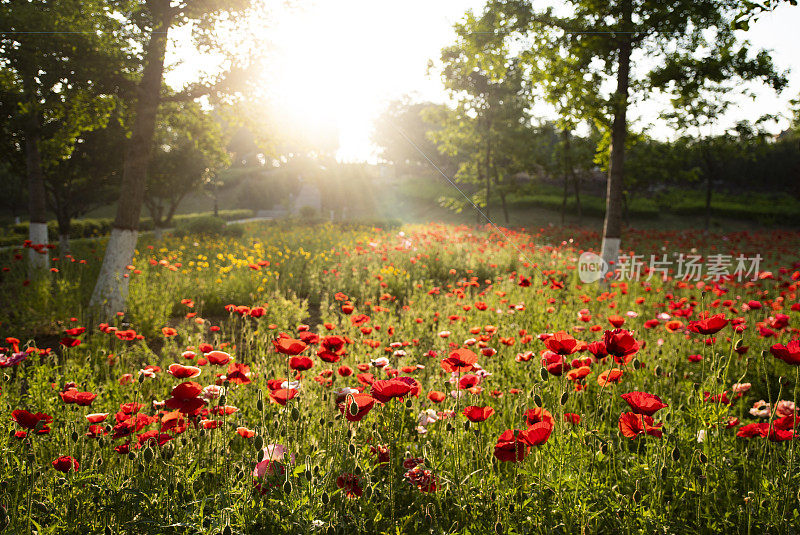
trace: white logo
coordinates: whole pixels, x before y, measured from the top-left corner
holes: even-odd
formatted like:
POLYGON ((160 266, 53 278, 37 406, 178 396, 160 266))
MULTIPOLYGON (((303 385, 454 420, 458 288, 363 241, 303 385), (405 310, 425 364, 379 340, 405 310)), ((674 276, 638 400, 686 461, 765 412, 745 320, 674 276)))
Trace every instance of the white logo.
POLYGON ((580 255, 578 267, 579 277, 582 282, 587 284, 595 282, 603 278, 608 271, 608 264, 597 254, 590 252, 585 252, 580 255))

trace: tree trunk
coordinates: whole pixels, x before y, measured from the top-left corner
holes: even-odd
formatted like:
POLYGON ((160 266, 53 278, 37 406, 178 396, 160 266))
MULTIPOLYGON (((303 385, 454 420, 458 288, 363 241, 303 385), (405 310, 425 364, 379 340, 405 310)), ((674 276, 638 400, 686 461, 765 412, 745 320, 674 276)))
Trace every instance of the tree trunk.
MULTIPOLYGON (((631 34, 625 34, 620 36, 617 79, 617 88, 613 98, 614 115, 611 136, 610 158, 606 200, 606 210, 604 224, 601 256, 609 266, 609 270, 613 271, 618 258, 621 240, 622 220, 622 198, 624 174, 625 146, 627 131, 626 115, 628 99, 630 64, 630 58, 632 49, 631 34)), ((631 5, 630 0, 626 0, 623 5, 622 24, 623 28, 629 28, 631 21, 631 5)))
POLYGON ((564 128, 562 132, 564 152, 564 174, 563 172, 564 185, 561 215, 561 221, 562 227, 565 223, 568 195, 568 191, 570 172, 570 160, 569 156, 570 146, 570 137, 568 129, 564 128))
POLYGON ((566 211, 568 192, 568 181, 566 173, 563 176, 564 183, 562 203, 561 210, 561 221, 562 227, 565 223, 566 211))
POLYGON ((705 230, 708 231, 710 230, 711 219, 712 183, 711 174, 709 173, 707 177, 706 184, 705 216, 705 230))
MULTIPOLYGON (((29 229, 29 239, 33 245, 40 244, 47 245, 48 241, 46 210, 46 197, 39 145, 40 138, 38 121, 34 109, 26 121, 25 143, 26 159, 26 168, 28 181, 30 222, 29 229)), ((29 249, 29 260, 31 269, 36 270, 46 269, 49 265, 48 248, 29 249)))
POLYGON ((137 101, 135 107, 135 118, 130 139, 127 144, 117 214, 98 278, 89 306, 98 309, 102 318, 109 319, 118 311, 123 311, 127 297, 128 283, 126 268, 132 261, 138 235, 138 229, 146 182, 146 175, 151 156, 156 118, 159 102, 168 32, 173 14, 168 1, 162 0, 152 6, 155 21, 146 50, 143 73, 137 89, 137 101))
POLYGON ((574 174, 573 179, 574 188, 576 201, 576 207, 578 222, 578 226, 582 225, 582 209, 580 197, 580 185, 581 179, 579 174, 574 174))
POLYGON ((498 190, 501 200, 501 204, 504 216, 505 225, 508 226, 510 223, 509 213, 506 198, 506 193, 498 188, 498 190))
POLYGON ((162 241, 163 237, 163 227, 160 225, 156 224, 154 227, 154 239, 156 243, 160 243, 162 241))
POLYGON ((62 214, 58 216, 57 215, 59 240, 59 251, 61 255, 69 253, 70 248, 71 219, 68 215, 62 214))

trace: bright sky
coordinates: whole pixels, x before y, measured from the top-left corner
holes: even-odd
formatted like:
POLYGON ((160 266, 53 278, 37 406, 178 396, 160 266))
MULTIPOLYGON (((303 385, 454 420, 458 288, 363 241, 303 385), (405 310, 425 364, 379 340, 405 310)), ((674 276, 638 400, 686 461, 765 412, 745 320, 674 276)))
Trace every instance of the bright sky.
MULTIPOLYGON (((338 158, 343 161, 373 160, 374 152, 369 140, 373 121, 390 101, 410 93, 415 99, 445 102, 448 98, 435 74, 431 78, 426 75, 428 59, 438 60, 441 48, 454 42, 452 27, 468 9, 481 11, 484 0, 406 0, 400 3, 383 0, 297 0, 292 7, 271 8, 266 20, 250 21, 256 33, 271 41, 270 57, 264 83, 278 107, 294 121, 311 129, 320 124, 335 125, 339 132, 338 158)), ((745 36, 756 47, 772 49, 774 62, 781 69, 791 69, 790 85, 778 98, 768 90, 759 90, 756 101, 741 100, 739 108, 729 114, 732 119, 754 119, 766 113, 787 113, 789 100, 800 95, 800 47, 797 43, 797 30, 800 26, 800 9, 786 6, 763 16, 745 36)), ((189 53, 185 34, 176 34, 169 61, 183 56, 184 61, 169 74, 167 80, 171 85, 180 85, 202 68, 213 69, 214 62, 189 53)), ((641 118, 640 124, 656 122, 651 134, 664 138, 672 133, 656 121, 658 103, 646 102, 633 112, 641 118)), ((785 128, 786 120, 775 129, 785 128)), ((534 112, 548 113, 543 109, 534 112)))

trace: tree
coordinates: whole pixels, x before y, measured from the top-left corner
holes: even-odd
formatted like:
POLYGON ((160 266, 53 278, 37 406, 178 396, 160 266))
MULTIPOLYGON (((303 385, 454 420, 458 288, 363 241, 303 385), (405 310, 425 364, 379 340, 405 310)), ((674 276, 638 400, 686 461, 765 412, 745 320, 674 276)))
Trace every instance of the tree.
MULTIPOLYGON (((705 219, 705 230, 710 228, 711 206, 714 180, 718 178, 718 165, 715 157, 717 153, 732 157, 730 138, 724 135, 712 139, 713 130, 724 114, 734 103, 733 95, 745 95, 755 99, 753 92, 742 89, 744 82, 760 80, 779 92, 787 83, 786 76, 777 73, 767 52, 761 51, 751 58, 745 43, 738 47, 730 28, 720 27, 713 44, 699 36, 695 36, 695 46, 710 51, 700 56, 689 51, 676 51, 670 55, 668 63, 650 72, 650 84, 655 87, 662 87, 672 98, 672 109, 662 115, 680 132, 690 132, 695 135, 702 162, 701 167, 706 182, 705 219)), ((740 123, 738 130, 740 135, 753 138, 749 128, 740 123)), ((758 122, 765 122, 770 117, 763 117, 758 122)))
POLYGON ((429 167, 428 157, 440 168, 446 167, 450 162, 443 154, 438 151, 436 145, 427 134, 437 129, 438 125, 426 120, 435 109, 442 110, 446 106, 429 102, 414 102, 407 95, 404 98, 390 102, 386 109, 375 122, 371 140, 380 148, 379 156, 382 160, 393 163, 402 173, 429 167))
MULTIPOLYGON (((558 50, 558 54, 538 54, 542 62, 541 69, 551 74, 554 80, 564 79, 568 83, 580 84, 581 78, 588 78, 587 92, 603 86, 598 81, 615 86, 612 92, 597 92, 600 106, 586 108, 586 119, 592 119, 610 132, 610 147, 602 255, 606 262, 616 262, 621 241, 622 228, 625 149, 628 132, 628 109, 637 99, 645 96, 657 86, 647 72, 632 72, 632 56, 646 53, 650 61, 668 70, 673 61, 695 51, 704 34, 724 35, 729 32, 730 22, 728 16, 739 4, 731 0, 615 0, 600 3, 589 0, 569 0, 564 7, 565 15, 556 15, 553 9, 534 10, 528 0, 492 0, 485 9, 495 13, 503 37, 524 35, 535 46, 543 46, 542 38, 550 48, 558 50)), ((739 50, 747 50, 746 44, 736 43, 736 58, 739 50)))
POLYGON ((81 217, 97 207, 108 205, 116 198, 122 167, 122 150, 127 132, 123 124, 123 110, 118 106, 112 113, 104 128, 84 132, 76 141, 75 146, 69 157, 52 161, 47 167, 45 183, 48 207, 55 215, 58 226, 59 246, 62 253, 68 251, 72 224, 72 220, 81 217))
MULTIPOLYGON (((109 2, 101 0, 46 0, 20 1, 0 2, 0 26, 5 30, 0 36, 0 66, 5 74, 0 79, 0 99, 10 105, 11 115, 4 114, 9 123, 5 128, 19 132, 18 149, 24 152, 28 188, 30 225, 29 238, 34 243, 47 244, 45 170, 48 160, 68 157, 81 133, 99 127, 104 119, 104 114, 96 109, 105 105, 104 100, 93 98, 116 90, 126 83, 128 42, 109 2)), ((31 266, 42 269, 48 266, 48 257, 31 249, 31 266)))
POLYGON ((187 194, 210 181, 213 173, 222 166, 229 162, 220 125, 209 113, 202 110, 198 103, 169 103, 161 107, 154 142, 154 153, 149 166, 144 201, 153 220, 157 239, 160 239, 162 229, 169 226, 180 203, 187 194))
MULTIPOLYGON (((138 235, 139 222, 153 147, 157 111, 160 105, 168 34, 170 29, 178 24, 191 22, 195 23, 193 30, 197 41, 202 46, 213 45, 212 33, 216 22, 222 18, 229 18, 249 8, 250 0, 222 0, 207 2, 180 1, 173 4, 170 0, 147 0, 143 3, 135 2, 126 14, 129 21, 148 35, 143 47, 143 70, 137 86, 137 97, 133 110, 134 118, 130 137, 126 146, 120 193, 116 216, 99 275, 90 302, 90 307, 100 309, 101 316, 108 318, 125 307, 129 279, 124 276, 126 267, 132 260, 138 235)), ((170 100, 186 99, 191 100, 213 90, 195 85, 176 95, 170 95, 170 100)), ((238 68, 221 75, 216 87, 224 91, 243 74, 238 68)))
MULTIPOLYGON (((525 146, 532 132, 527 111, 528 98, 522 70, 517 60, 509 60, 509 53, 504 44, 486 36, 486 30, 495 22, 489 13, 478 19, 469 11, 462 22, 456 25, 457 43, 444 49, 441 54, 443 83, 458 102, 454 113, 438 113, 441 128, 428 134, 440 144, 440 151, 453 156, 461 155, 463 159, 455 176, 456 180, 474 187, 468 202, 484 209, 483 216, 490 218, 490 203, 494 193, 500 198, 505 221, 509 222, 507 196, 516 187, 512 176, 527 167, 525 146)), ((455 196, 445 201, 447 205, 459 211, 467 204, 461 197, 455 196)))

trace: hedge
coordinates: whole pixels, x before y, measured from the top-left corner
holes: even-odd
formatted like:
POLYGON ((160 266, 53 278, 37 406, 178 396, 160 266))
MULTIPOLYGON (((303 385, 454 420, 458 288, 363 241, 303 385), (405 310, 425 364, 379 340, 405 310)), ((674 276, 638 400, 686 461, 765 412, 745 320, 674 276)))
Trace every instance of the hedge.
MULTIPOLYGON (((98 218, 94 219, 78 219, 71 222, 70 238, 84 238, 104 236, 110 234, 113 224, 113 219, 107 218, 98 218)), ((29 221, 9 226, 7 235, 0 235, 0 246, 6 246, 21 245, 28 237, 29 221)), ((238 209, 234 210, 220 210, 218 215, 222 220, 229 221, 253 217, 255 213, 251 210, 238 209)), ((172 226, 177 227, 198 219, 214 216, 212 212, 204 213, 180 214, 173 217, 172 226)), ((58 242, 58 226, 56 221, 48 221, 48 236, 51 243, 58 242)), ((149 231, 154 229, 154 224, 152 218, 141 218, 139 227, 141 231, 149 231)))

